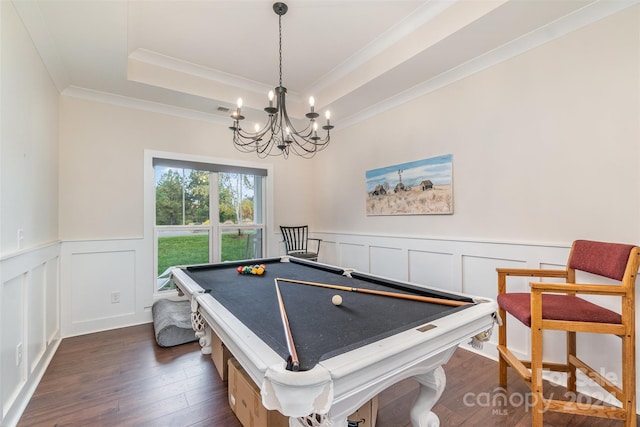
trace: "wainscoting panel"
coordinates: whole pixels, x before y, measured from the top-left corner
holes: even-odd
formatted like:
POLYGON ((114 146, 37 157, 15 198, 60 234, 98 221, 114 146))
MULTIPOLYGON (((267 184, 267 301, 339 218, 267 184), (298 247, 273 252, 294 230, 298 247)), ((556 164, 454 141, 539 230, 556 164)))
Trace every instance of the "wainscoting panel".
MULTIPOLYGON (((369 265, 369 253, 368 246, 361 244, 346 242, 342 242, 338 244, 338 253, 333 257, 339 260, 339 265, 356 269, 365 272, 370 272, 369 265)), ((322 254, 328 258, 332 258, 330 254, 322 254)))
POLYGON ((45 265, 45 279, 47 283, 45 304, 46 308, 45 332, 46 344, 48 345, 59 335, 60 329, 60 271, 60 263, 59 256, 55 258, 47 261, 45 265))
POLYGON ((24 274, 2 282, 2 311, 1 315, 2 323, 2 356, 1 361, 2 379, 1 383, 3 415, 7 413, 25 382, 26 375, 23 361, 17 359, 17 347, 20 345, 24 346, 25 338, 24 334, 25 318, 25 290, 26 274, 24 274))
POLYGON ((47 343, 45 331, 46 307, 45 303, 47 283, 45 277, 45 264, 41 264, 33 269, 30 274, 27 284, 28 294, 27 299, 30 312, 30 318, 27 326, 28 330, 27 334, 28 346, 26 354, 28 358, 27 368, 30 374, 34 371, 46 348, 47 343))
POLYGON ((44 246, 23 250, 17 253, 3 256, 0 260, 0 399, 1 404, 0 425, 5 426, 15 425, 48 365, 60 342, 59 316, 60 310, 60 282, 58 276, 60 244, 56 242, 44 246))
POLYGON ((144 239, 115 239, 107 240, 62 242, 61 278, 62 288, 62 319, 61 328, 63 337, 78 335, 137 324, 151 321, 151 308, 154 296, 155 277, 153 273, 153 249, 152 242, 145 243, 144 239))
POLYGON ((416 250, 408 250, 408 257, 409 263, 408 279, 410 282, 427 286, 441 288, 450 291, 461 292, 461 289, 455 284, 454 277, 455 256, 450 253, 435 252, 416 250))
POLYGON ((377 275, 405 281, 408 280, 408 274, 406 250, 399 248, 394 248, 375 246, 370 246, 369 250, 370 256, 370 273, 377 275))
MULTIPOLYGON (((497 276, 496 269, 500 267, 511 268, 525 268, 526 264, 522 262, 471 255, 462 255, 462 292, 473 295, 491 298, 495 298, 497 293, 497 276)), ((527 283, 529 282, 519 278, 509 279, 510 291, 525 292, 529 286, 523 286, 519 283, 527 283)))
POLYGON ((319 260, 322 260, 322 262, 332 265, 338 265, 337 252, 337 244, 335 241, 327 240, 322 240, 321 244, 319 256, 319 260))
POLYGON ((135 310, 135 252, 129 250, 121 251, 89 253, 77 253, 72 255, 71 260, 72 275, 71 288, 72 311, 71 318, 71 323, 91 322, 99 319, 133 314, 135 310))

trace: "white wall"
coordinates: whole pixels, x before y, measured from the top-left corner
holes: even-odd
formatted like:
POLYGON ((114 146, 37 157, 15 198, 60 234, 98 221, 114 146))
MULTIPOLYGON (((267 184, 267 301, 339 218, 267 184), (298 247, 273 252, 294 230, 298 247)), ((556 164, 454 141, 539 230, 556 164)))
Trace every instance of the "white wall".
POLYGON ((59 343, 60 337, 60 304, 58 222, 58 93, 11 3, 3 0, 0 4, 1 52, 0 191, 0 425, 9 426, 15 423, 59 343))
POLYGON ((74 240, 143 237, 143 180, 144 150, 152 150, 225 159, 247 160, 274 165, 275 206, 281 206, 294 202, 297 209, 277 209, 275 219, 276 223, 300 220, 309 216, 314 180, 306 174, 310 161, 286 161, 279 157, 261 160, 236 150, 231 143, 232 134, 228 129, 229 123, 214 123, 160 114, 126 107, 65 96, 61 98, 60 195, 60 235, 62 240, 74 240))
POLYGON ((555 40, 361 123, 336 132, 332 146, 314 161, 315 175, 323 177, 321 185, 315 187, 314 228, 318 231, 447 238, 482 239, 497 241, 568 243, 577 238, 587 238, 640 243, 639 111, 640 45, 639 7, 634 7, 555 40), (434 216, 365 216, 365 171, 450 153, 453 158, 454 214, 434 216))
POLYGON ((4 254, 58 240, 58 93, 32 44, 13 7, 9 2, 2 2, 2 150, 0 174, 1 184, 1 201, 3 208, 0 226, 0 252, 4 254), (19 241, 18 236, 21 229, 23 238, 19 241))

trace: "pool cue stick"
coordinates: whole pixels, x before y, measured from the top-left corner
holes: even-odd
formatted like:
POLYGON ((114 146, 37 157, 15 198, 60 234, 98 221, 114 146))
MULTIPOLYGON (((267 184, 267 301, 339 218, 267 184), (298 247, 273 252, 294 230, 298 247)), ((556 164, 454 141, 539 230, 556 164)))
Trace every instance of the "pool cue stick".
POLYGON ((277 277, 274 281, 277 295, 282 322, 284 329, 286 341, 290 356, 290 364, 293 371, 299 371, 299 361, 290 328, 289 323, 281 293, 278 285, 278 281, 277 277))
POLYGON ((295 283, 306 285, 321 287, 345 291, 371 294, 389 297, 432 303, 453 306, 461 306, 471 304, 470 302, 452 300, 448 300, 440 298, 413 295, 384 291, 374 290, 363 288, 359 288, 321 283, 290 279, 282 278, 277 278, 274 280, 279 281, 295 283))

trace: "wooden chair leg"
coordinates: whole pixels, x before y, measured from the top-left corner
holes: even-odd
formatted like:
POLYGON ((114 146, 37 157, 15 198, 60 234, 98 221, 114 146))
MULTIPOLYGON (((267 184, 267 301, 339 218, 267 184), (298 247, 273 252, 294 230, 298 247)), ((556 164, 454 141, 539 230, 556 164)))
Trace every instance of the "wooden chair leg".
MULTIPOLYGON (((504 348, 506 348, 507 342, 507 323, 506 312, 501 307, 498 311, 498 315, 502 318, 502 323, 498 329, 498 344, 504 348)), ((498 353, 498 359, 499 367, 498 365, 499 379, 499 386, 503 388, 507 388, 507 371, 508 365, 500 353, 498 353)))
POLYGON ((567 390, 575 393, 577 391, 576 386, 576 367, 570 363, 570 356, 576 356, 576 332, 566 332, 566 339, 567 357, 566 361, 569 371, 567 374, 567 390))
POLYGON ((541 294, 531 293, 532 298, 531 309, 532 314, 531 335, 531 369, 532 415, 532 427, 543 427, 544 404, 543 385, 543 337, 541 323, 541 319, 536 319, 535 313, 541 313, 541 294))
POLYGON ((626 418, 624 424, 625 427, 636 427, 636 405, 635 390, 636 386, 635 381, 635 361, 634 330, 632 333, 622 338, 622 367, 623 373, 622 386, 623 396, 619 397, 626 412, 626 418))

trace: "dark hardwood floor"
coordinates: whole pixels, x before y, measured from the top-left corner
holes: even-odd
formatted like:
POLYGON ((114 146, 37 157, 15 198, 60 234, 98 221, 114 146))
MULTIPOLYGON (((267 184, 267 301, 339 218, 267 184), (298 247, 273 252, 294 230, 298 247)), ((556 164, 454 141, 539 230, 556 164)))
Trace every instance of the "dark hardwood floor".
MULTIPOLYGON (((242 427, 228 406, 226 384, 221 381, 209 357, 201 354, 197 342, 170 348, 161 348, 156 345, 152 323, 132 327, 64 339, 22 417, 18 426, 191 426, 242 427)), ((501 405, 497 383, 497 363, 462 349, 458 349, 445 368, 447 376, 447 387, 433 411, 439 416, 442 426, 530 426, 529 413, 520 398, 527 395, 528 388, 515 374, 511 375, 506 405, 501 405)), ((379 399, 378 427, 410 427, 409 409, 417 393, 417 384, 412 380, 405 380, 383 392, 379 399)), ((582 426, 599 427, 622 426, 618 421, 550 413, 545 415, 545 426, 582 426)), ((557 395, 565 389, 555 387, 549 390, 557 395)))

